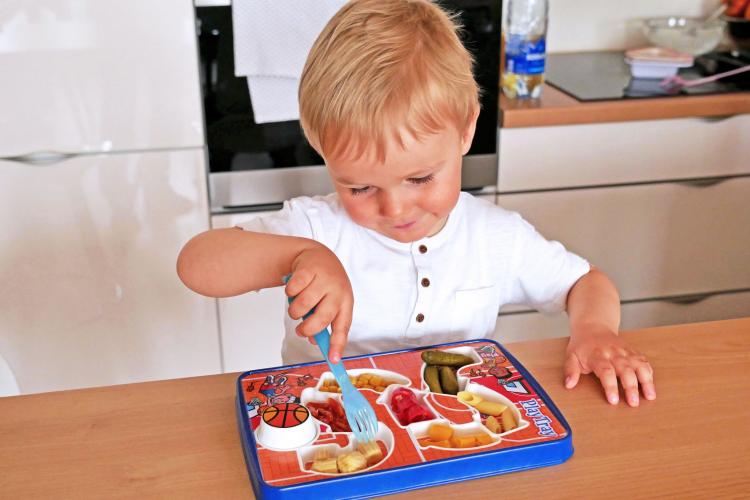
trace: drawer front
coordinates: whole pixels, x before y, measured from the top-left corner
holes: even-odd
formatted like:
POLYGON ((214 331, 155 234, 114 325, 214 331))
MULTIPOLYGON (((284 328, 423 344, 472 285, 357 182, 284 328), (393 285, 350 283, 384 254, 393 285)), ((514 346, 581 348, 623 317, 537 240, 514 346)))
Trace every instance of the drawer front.
POLYGON ((62 153, 128 151, 156 148, 200 147, 204 140, 195 27, 194 8, 190 0, 129 0, 124 2, 93 0, 28 0, 0 3, 0 80, 0 158, 46 152, 62 153))
POLYGON ((498 205, 519 212, 547 238, 560 241, 571 250, 581 255, 608 274, 616 284, 623 300, 627 300, 746 288, 750 287, 750 176, 729 179, 710 185, 670 183, 647 185, 532 193, 498 196, 498 205))
MULTIPOLYGON (((623 304, 622 313, 621 330, 629 330, 650 327, 745 317, 750 316, 750 291, 738 293, 721 293, 708 296, 696 302, 679 303, 662 300, 623 304)), ((561 314, 550 316, 535 312, 516 314, 500 314, 492 339, 502 343, 569 336, 567 315, 561 314)))
POLYGON ((745 174, 750 173, 750 140, 750 115, 740 115, 717 121, 696 118, 584 125, 505 129, 500 130, 500 152, 498 190, 502 192, 613 184, 745 174))

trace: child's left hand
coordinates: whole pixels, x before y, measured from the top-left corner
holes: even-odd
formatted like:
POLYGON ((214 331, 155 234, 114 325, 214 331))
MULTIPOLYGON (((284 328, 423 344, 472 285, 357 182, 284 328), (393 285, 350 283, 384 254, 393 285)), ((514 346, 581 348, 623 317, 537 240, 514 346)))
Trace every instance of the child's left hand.
POLYGON ((599 379, 608 401, 612 404, 617 404, 619 400, 618 379, 624 390, 626 401, 632 407, 639 406, 639 384, 644 396, 648 400, 655 400, 656 394, 653 379, 653 370, 643 354, 631 348, 614 332, 606 330, 579 332, 572 336, 567 349, 564 369, 565 377, 565 387, 569 389, 576 386, 581 374, 594 373, 599 379))

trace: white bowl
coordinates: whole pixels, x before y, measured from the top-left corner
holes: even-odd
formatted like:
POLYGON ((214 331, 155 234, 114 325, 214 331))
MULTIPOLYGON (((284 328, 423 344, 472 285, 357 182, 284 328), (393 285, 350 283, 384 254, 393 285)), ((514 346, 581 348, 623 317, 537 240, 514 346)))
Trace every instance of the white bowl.
POLYGON ((256 440, 265 447, 277 451, 283 451, 297 449, 313 442, 318 434, 318 426, 305 406, 294 403, 281 403, 266 408, 261 415, 260 424, 255 432, 256 440))

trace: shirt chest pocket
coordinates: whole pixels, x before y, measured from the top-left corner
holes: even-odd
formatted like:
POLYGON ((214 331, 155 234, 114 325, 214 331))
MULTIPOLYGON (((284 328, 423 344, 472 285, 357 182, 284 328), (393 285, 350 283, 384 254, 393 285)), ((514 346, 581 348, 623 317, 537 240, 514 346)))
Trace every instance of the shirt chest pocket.
POLYGON ((498 290, 496 286, 459 290, 455 292, 452 325, 452 330, 459 339, 480 338, 489 336, 494 330, 497 319, 499 304, 498 290))

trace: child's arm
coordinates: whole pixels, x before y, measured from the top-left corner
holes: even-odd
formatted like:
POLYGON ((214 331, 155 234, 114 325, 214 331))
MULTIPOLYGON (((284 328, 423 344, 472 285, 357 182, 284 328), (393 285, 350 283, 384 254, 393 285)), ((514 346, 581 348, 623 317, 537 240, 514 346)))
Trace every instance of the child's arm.
POLYGON ((620 309, 618 292, 613 284, 605 274, 592 267, 591 271, 579 279, 571 289, 567 299, 567 310, 570 322, 571 337, 567 350, 567 356, 564 369, 566 388, 573 388, 577 383, 581 374, 595 373, 604 389, 608 401, 613 404, 618 404, 618 377, 623 387, 628 404, 636 407, 639 403, 639 383, 646 399, 653 400, 656 396, 651 366, 643 355, 627 346, 617 334, 620 320, 620 309))
POLYGON ((285 290, 287 296, 296 298, 289 308, 289 316, 298 320, 311 309, 316 308, 314 313, 297 326, 296 333, 309 338, 331 324, 331 335, 330 360, 336 362, 340 359, 351 323, 353 303, 353 293, 347 274, 337 257, 325 246, 313 240, 303 238, 245 231, 239 228, 208 230, 192 238, 182 249, 177 261, 177 273, 187 287, 198 293, 213 297, 226 297, 270 287, 281 286, 283 276, 292 273, 292 278, 287 284, 285 290))

